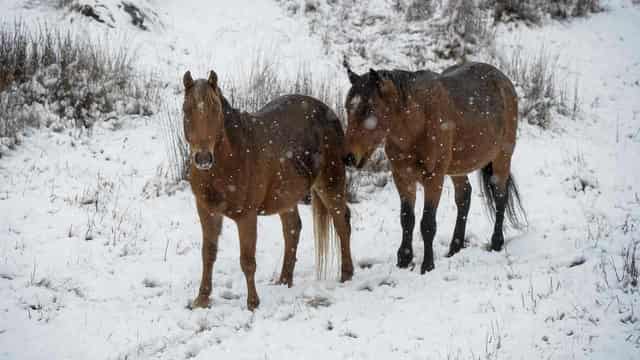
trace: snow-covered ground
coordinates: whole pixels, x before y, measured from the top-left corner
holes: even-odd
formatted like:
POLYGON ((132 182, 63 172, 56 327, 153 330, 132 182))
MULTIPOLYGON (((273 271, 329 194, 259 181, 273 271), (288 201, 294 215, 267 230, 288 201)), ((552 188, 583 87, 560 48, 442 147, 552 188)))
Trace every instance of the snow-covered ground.
MULTIPOLYGON (((508 233, 505 252, 486 252, 491 227, 475 190, 467 229, 469 246, 453 258, 444 258, 456 218, 452 187, 447 184, 439 210, 435 270, 425 275, 394 267, 400 236, 399 203, 393 183, 352 207, 353 253, 358 266, 352 282, 315 281, 310 209, 301 205, 303 227, 293 288, 271 285, 281 266, 283 243, 278 217, 260 218, 256 279, 262 305, 254 314, 245 309, 245 280, 239 266, 237 233, 231 221, 225 222, 215 270, 211 309, 189 310, 185 306, 196 295, 200 272, 200 229, 190 189, 184 186, 165 191, 159 171, 167 162, 159 118, 124 118, 120 130, 98 123, 91 136, 37 130, 16 150, 0 160, 0 359, 175 359, 198 358, 266 359, 289 358, 320 359, 548 359, 637 359, 640 355, 640 295, 637 288, 618 282, 614 266, 622 274, 622 249, 640 238, 640 125, 640 8, 625 0, 607 2, 609 11, 567 23, 553 23, 541 28, 519 27, 499 32, 499 46, 521 46, 533 55, 541 46, 560 55, 559 63, 572 88, 576 75, 584 109, 578 120, 561 119, 550 132, 523 124, 513 166, 528 211, 530 226, 524 233, 508 233)), ((284 71, 294 71, 298 63, 311 64, 314 71, 329 73, 339 70, 340 55, 329 51, 318 36, 309 36, 304 20, 287 17, 276 2, 241 0, 231 2, 147 0, 161 19, 148 31, 113 29, 75 17, 74 27, 114 33, 139 47, 141 62, 154 69, 166 81, 177 87, 183 70, 192 69, 201 77, 212 67, 223 77, 242 65, 256 49, 276 52, 284 71)), ((16 1, 0 0, 3 21, 18 16, 28 19, 66 20, 71 15, 35 5, 25 10, 16 1)), ((417 228, 414 243, 417 264, 421 263, 422 243, 417 228)), ((346 76, 335 79, 346 86, 346 76)))

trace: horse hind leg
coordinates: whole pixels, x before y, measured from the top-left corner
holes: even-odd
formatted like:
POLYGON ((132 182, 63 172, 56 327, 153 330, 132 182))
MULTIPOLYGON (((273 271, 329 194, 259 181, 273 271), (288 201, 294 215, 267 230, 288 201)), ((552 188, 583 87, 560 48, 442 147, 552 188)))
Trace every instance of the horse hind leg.
POLYGON ((296 254, 302 225, 297 206, 284 211, 279 214, 281 219, 283 233, 285 242, 284 247, 284 258, 280 277, 277 284, 285 284, 290 288, 293 284, 293 276, 296 259, 296 254))
POLYGON ((455 201, 457 208, 457 217, 453 236, 447 256, 450 257, 460 251, 464 246, 467 218, 470 206, 472 188, 467 175, 463 176, 459 176, 451 177, 455 191, 455 201))
POLYGON ((493 201, 495 213, 495 220, 493 233, 491 239, 491 249, 495 251, 500 251, 504 244, 503 226, 504 224, 505 211, 508 199, 508 182, 510 178, 510 167, 511 155, 503 152, 502 151, 494 161, 482 169, 485 185, 489 187, 489 196, 492 197, 486 201, 493 201))
POLYGON ((327 182, 323 181, 321 186, 314 190, 316 195, 329 213, 333 222, 334 229, 337 234, 340 241, 341 263, 341 283, 352 279, 354 270, 350 248, 351 227, 350 223, 351 219, 351 213, 346 201, 344 180, 338 181, 334 176, 334 181, 327 182))
POLYGON ((423 215, 420 226, 421 234, 423 238, 424 246, 424 258, 421 267, 421 274, 433 270, 435 266, 434 262, 433 243, 437 228, 436 221, 436 214, 443 186, 444 174, 440 173, 434 173, 433 175, 425 179, 423 182, 425 196, 424 203, 423 215))

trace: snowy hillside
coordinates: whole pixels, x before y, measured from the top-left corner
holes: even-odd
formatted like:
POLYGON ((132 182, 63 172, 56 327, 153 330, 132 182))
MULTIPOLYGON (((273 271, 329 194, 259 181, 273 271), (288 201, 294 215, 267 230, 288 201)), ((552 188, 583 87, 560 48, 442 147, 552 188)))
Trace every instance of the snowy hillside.
MULTIPOLYGON (((531 225, 523 232, 506 232, 506 249, 498 253, 486 251, 492 226, 482 207, 476 179, 467 229, 468 247, 453 257, 445 258, 457 214, 451 184, 447 181, 438 213, 438 232, 434 242, 435 270, 426 274, 394 267, 401 236, 398 194, 391 180, 383 189, 361 186, 362 201, 352 205, 352 251, 357 267, 352 281, 315 280, 311 208, 300 205, 303 226, 293 288, 273 285, 282 264, 283 242, 279 218, 265 217, 259 220, 256 281, 262 304, 254 314, 246 310, 246 284, 239 265, 238 233, 232 221, 225 221, 213 278, 212 306, 208 309, 187 310, 199 287, 201 232, 189 184, 168 182, 169 162, 161 112, 150 116, 127 115, 114 122, 97 122, 91 134, 43 129, 27 130, 21 144, 0 158, 0 359, 625 359, 640 359, 640 293, 628 267, 640 258, 640 182, 640 7, 629 0, 603 0, 606 11, 563 22, 549 19, 539 26, 499 25, 495 45, 504 52, 521 51, 527 59, 535 57, 542 48, 558 57, 558 83, 579 91, 580 116, 557 116, 548 130, 522 122, 513 167, 531 225)), ((322 26, 337 26, 335 17, 317 21, 329 2, 305 0, 294 13, 288 1, 190 1, 148 0, 135 2, 139 21, 117 0, 41 1, 0 0, 0 21, 9 22, 19 18, 28 23, 47 22, 88 34, 115 48, 125 43, 135 48, 138 64, 167 86, 160 93, 162 105, 173 106, 182 100, 180 78, 187 68, 200 78, 211 68, 228 81, 243 77, 258 52, 275 59, 283 77, 294 77, 302 65, 346 90, 349 82, 341 67, 342 54, 348 53, 355 68, 432 66, 439 70, 450 62, 427 53, 418 63, 410 49, 423 35, 431 50, 439 46, 423 28, 394 39, 379 56, 360 57, 356 48, 376 36, 346 22, 338 35, 322 26), (59 4, 92 5, 103 22, 59 4), (303 14, 308 3, 316 4, 315 14, 303 14)), ((374 0, 371 5, 348 9, 382 21, 368 30, 395 32, 422 26, 387 21, 393 1, 374 0)), ((421 264, 423 243, 416 228, 413 244, 416 264, 421 264)), ((380 36, 371 47, 385 49, 380 36)))

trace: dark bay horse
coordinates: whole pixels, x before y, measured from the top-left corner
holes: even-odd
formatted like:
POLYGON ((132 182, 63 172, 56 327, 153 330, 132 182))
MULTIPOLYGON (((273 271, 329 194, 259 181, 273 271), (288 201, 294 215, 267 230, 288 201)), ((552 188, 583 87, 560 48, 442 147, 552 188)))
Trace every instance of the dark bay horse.
POLYGON ((292 285, 296 253, 301 227, 297 203, 311 191, 316 245, 316 267, 321 276, 325 271, 335 242, 334 229, 340 239, 341 259, 341 281, 349 280, 354 272, 350 252, 350 211, 346 204, 345 168, 342 159, 344 152, 344 134, 338 118, 328 106, 311 97, 295 95, 279 97, 263 107, 259 112, 251 114, 234 109, 220 92, 215 72, 211 71, 207 79, 194 80, 189 71, 184 74, 184 133, 189 144, 191 157, 190 182, 195 198, 203 234, 202 253, 203 269, 199 293, 192 307, 208 307, 212 283, 212 268, 216 258, 218 237, 221 230, 223 215, 237 223, 240 241, 240 264, 246 278, 248 292, 247 307, 253 311, 259 304, 254 279, 255 265, 257 215, 279 214, 285 241, 283 266, 278 283, 292 285))
POLYGON ((455 228, 448 255, 452 256, 464 246, 465 229, 471 196, 471 187, 467 174, 480 169, 486 203, 495 215, 495 224, 490 248, 498 252, 504 244, 503 225, 505 212, 513 226, 520 227, 526 220, 517 188, 510 171, 511 161, 516 142, 518 103, 514 86, 506 76, 493 66, 481 63, 467 63, 448 68, 440 75, 432 72, 376 71, 372 69, 366 74, 356 75, 344 61, 352 86, 346 98, 348 117, 346 164, 361 167, 379 144, 385 142, 385 151, 391 163, 393 176, 401 200, 402 241, 397 255, 399 268, 407 267, 413 260, 412 235, 415 222, 414 209, 417 182, 425 188, 424 210, 420 228, 424 243, 424 260, 421 267, 421 273, 432 270, 434 266, 432 242, 436 231, 436 214, 445 175, 450 176, 455 187, 455 200, 458 210, 455 228))

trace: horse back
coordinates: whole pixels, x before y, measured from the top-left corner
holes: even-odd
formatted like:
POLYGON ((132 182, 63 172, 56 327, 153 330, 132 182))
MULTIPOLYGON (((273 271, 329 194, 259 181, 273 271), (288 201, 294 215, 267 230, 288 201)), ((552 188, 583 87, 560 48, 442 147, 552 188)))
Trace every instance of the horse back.
POLYGON ((264 161, 276 160, 280 162, 292 162, 300 175, 309 176, 313 179, 318 174, 322 165, 328 156, 341 158, 344 146, 344 133, 338 117, 326 104, 312 97, 301 95, 286 95, 277 98, 267 104, 257 112, 248 115, 253 123, 254 140, 254 147, 260 150, 259 154, 264 161))
POLYGON ((339 120, 334 111, 321 101, 312 97, 303 95, 285 95, 272 100, 255 113, 251 115, 258 119, 265 125, 276 125, 285 129, 293 131, 295 134, 299 130, 307 130, 311 129, 322 130, 328 129, 342 140, 345 136, 339 120))
POLYGON ((517 101, 517 95, 513 84, 505 75, 492 65, 481 63, 470 62, 449 67, 437 78, 447 91, 454 112, 460 115, 463 122, 496 121, 500 127, 504 126, 505 112, 509 110, 511 102, 517 101))

